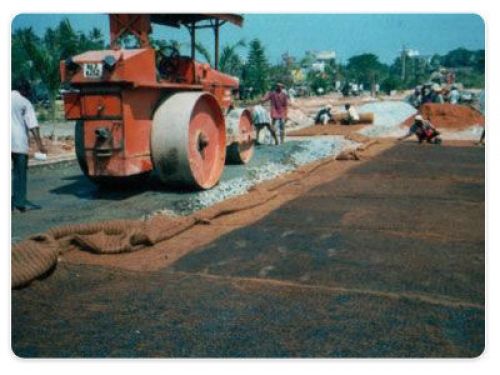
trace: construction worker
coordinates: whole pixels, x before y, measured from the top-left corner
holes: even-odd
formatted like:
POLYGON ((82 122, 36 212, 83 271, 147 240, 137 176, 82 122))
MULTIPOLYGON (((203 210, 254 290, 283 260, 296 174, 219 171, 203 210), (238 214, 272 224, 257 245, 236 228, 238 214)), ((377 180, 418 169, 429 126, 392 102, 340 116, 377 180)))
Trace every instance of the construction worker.
POLYGON ((280 83, 277 83, 274 91, 268 92, 260 102, 262 104, 270 100, 271 106, 271 111, 272 125, 276 130, 276 125, 278 125, 280 142, 281 144, 285 142, 285 124, 287 117, 288 103, 288 99, 286 94, 284 91, 284 84, 280 83))
POLYGON ((327 105, 320 109, 316 115, 315 120, 315 124, 318 125, 327 125, 333 118, 332 109, 334 108, 329 104, 327 104, 327 105))
POLYGON ((459 103, 460 98, 460 94, 456 86, 452 85, 451 89, 448 96, 450 104, 454 104, 455 105, 459 103))
MULTIPOLYGON (((479 96, 479 109, 482 114, 485 115, 485 92, 486 91, 482 90, 479 96)), ((485 129, 483 129, 479 142, 476 143, 479 145, 484 145, 485 143, 485 129)))
POLYGON ((275 142, 277 146, 279 143, 275 128, 271 121, 271 119, 266 109, 261 105, 257 105, 252 108, 252 120, 255 127, 257 131, 256 136, 256 143, 259 144, 259 138, 260 132, 264 127, 268 129, 275 142))
POLYGON ((421 98, 421 102, 420 104, 432 103, 433 101, 433 92, 430 84, 425 84, 422 89, 421 94, 422 92, 421 98))
POLYGON ((17 82, 13 84, 13 90, 11 94, 11 150, 12 172, 12 187, 11 208, 13 212, 16 209, 23 212, 42 208, 40 206, 27 200, 27 176, 29 145, 29 132, 31 132, 34 138, 40 152, 45 154, 47 151, 43 144, 40 136, 39 127, 33 106, 27 98, 30 94, 30 88, 28 82, 17 82))
POLYGON ((346 104, 345 105, 345 109, 347 112, 347 118, 341 122, 345 125, 353 125, 359 123, 360 119, 360 117, 357 111, 354 106, 350 106, 352 105, 348 103, 346 104))
POLYGON ((432 90, 431 99, 432 103, 444 104, 444 98, 442 94, 442 89, 440 85, 436 84, 432 86, 432 90))
POLYGON ((439 144, 443 142, 439 136, 440 133, 434 128, 430 122, 426 120, 420 115, 416 115, 413 124, 410 128, 407 134, 399 138, 398 137, 398 141, 405 139, 413 135, 417 136, 419 143, 425 141, 428 143, 439 144))
POLYGON ((419 108, 422 102, 422 87, 420 86, 416 86, 413 93, 410 98, 409 100, 412 106, 413 105, 415 108, 419 108))

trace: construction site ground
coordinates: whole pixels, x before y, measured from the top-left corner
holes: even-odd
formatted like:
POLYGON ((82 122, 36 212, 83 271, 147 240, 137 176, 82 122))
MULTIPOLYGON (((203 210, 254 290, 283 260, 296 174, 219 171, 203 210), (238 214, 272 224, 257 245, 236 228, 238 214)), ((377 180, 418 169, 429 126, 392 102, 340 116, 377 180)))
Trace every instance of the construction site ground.
MULTIPOLYGON (((220 217, 206 225, 196 226, 177 236, 143 251, 117 255, 98 255, 75 251, 65 254, 54 271, 27 287, 12 291, 12 348, 21 357, 432 357, 476 357, 484 349, 485 247, 484 234, 485 186, 484 149, 467 142, 447 142, 442 146, 420 145, 412 140, 400 143, 385 138, 359 154, 362 160, 324 160, 299 168, 293 176, 281 176, 259 187, 274 186, 275 197, 263 205, 220 217)), ((33 217, 25 223, 22 215, 14 215, 12 225, 14 238, 52 226, 58 221, 83 219, 117 210, 125 203, 129 212, 142 213, 129 192, 115 192, 103 197, 78 175, 75 164, 49 172, 59 181, 49 180, 48 172, 32 178, 29 183, 57 195, 59 202, 43 202, 44 193, 30 192, 37 201, 47 206, 51 219, 33 217)), ((158 192, 148 190, 133 193, 142 201, 150 199, 152 208, 158 192)))

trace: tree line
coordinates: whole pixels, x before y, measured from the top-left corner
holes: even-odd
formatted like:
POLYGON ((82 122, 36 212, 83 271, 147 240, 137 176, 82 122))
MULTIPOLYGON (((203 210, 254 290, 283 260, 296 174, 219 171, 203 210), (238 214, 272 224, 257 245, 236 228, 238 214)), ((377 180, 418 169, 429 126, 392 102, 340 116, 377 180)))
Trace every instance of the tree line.
MULTIPOLYGON (((222 46, 219 61, 219 70, 240 79, 242 96, 253 97, 263 94, 277 82, 282 82, 288 87, 299 84, 314 93, 334 91, 336 82, 361 84, 368 89, 376 84, 383 91, 406 89, 428 82, 432 74, 441 68, 453 69, 456 73, 456 80, 463 83, 466 87, 484 87, 485 61, 485 50, 470 51, 464 48, 455 49, 444 55, 436 54, 430 57, 413 56, 405 50, 390 64, 382 63, 376 54, 366 53, 350 57, 344 64, 331 60, 320 70, 310 69, 316 58, 314 53, 308 52, 300 58, 284 53, 277 63, 271 64, 267 56, 265 47, 259 39, 253 39, 248 43, 244 40, 222 46), (298 83, 296 72, 305 72, 298 83)), ((69 57, 86 51, 107 48, 101 29, 95 28, 86 33, 74 29, 68 20, 64 19, 56 27, 47 28, 43 36, 36 35, 32 28, 23 28, 15 30, 12 35, 12 81, 26 80, 34 89, 33 100, 46 100, 53 116, 54 104, 60 88, 59 62, 69 57)), ((151 38, 152 45, 158 50, 173 49, 179 50, 184 46, 178 41, 172 40, 166 41, 151 38)), ((209 50, 198 42, 195 47, 199 57, 211 64, 212 60, 209 50)))

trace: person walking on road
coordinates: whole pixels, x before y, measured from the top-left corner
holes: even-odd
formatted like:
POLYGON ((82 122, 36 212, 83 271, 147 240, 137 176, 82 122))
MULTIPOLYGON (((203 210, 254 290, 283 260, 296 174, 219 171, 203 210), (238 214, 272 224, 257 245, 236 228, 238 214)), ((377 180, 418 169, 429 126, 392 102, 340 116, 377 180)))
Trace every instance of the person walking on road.
POLYGON ((440 133, 434 128, 430 122, 426 120, 420 115, 416 115, 415 120, 413 124, 410 128, 407 134, 399 138, 398 137, 398 141, 405 139, 413 135, 417 136, 419 143, 425 141, 428 143, 439 144, 443 142, 439 136, 440 133))
POLYGON ((11 208, 13 212, 16 209, 22 212, 41 208, 42 207, 27 200, 27 175, 29 146, 29 133, 31 132, 41 153, 46 153, 46 149, 41 140, 37 118, 32 104, 28 99, 30 91, 29 84, 22 82, 13 84, 13 90, 11 94, 11 151, 12 173, 12 187, 11 208))
POLYGON ((270 100, 271 106, 271 111, 272 125, 275 129, 279 129, 279 136, 281 144, 285 142, 285 123, 287 118, 288 104, 288 99, 286 94, 283 89, 284 89, 284 85, 281 83, 277 83, 274 91, 268 92, 260 102, 262 104, 270 100))

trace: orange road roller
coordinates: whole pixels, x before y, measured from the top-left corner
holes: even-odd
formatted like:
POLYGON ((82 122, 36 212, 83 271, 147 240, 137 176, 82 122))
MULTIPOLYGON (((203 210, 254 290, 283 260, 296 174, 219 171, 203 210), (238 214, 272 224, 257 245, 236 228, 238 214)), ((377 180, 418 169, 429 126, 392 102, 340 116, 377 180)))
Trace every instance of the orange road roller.
POLYGON ((60 67, 63 87, 67 87, 63 94, 65 115, 68 120, 75 120, 75 146, 77 159, 84 174, 97 184, 125 181, 146 176, 155 170, 163 184, 177 183, 201 189, 209 189, 218 183, 226 163, 248 163, 254 152, 255 132, 250 113, 247 109, 234 108, 233 95, 240 85, 237 78, 217 71, 219 50, 219 28, 228 22, 241 27, 244 17, 233 14, 110 14, 110 50, 85 52, 61 62, 60 67), (191 38, 191 56, 184 56, 174 48, 167 52, 154 49, 150 42, 151 24, 157 24, 187 29, 191 38), (212 28, 215 38, 215 67, 195 60, 196 29, 212 28))

